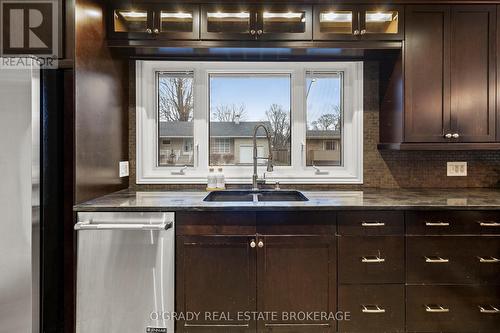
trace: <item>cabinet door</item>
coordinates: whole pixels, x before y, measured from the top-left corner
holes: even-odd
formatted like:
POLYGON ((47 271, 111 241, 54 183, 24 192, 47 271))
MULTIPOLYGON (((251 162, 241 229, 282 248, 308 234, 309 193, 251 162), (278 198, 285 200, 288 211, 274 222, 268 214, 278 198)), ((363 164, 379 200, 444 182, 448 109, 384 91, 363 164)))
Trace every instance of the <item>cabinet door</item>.
POLYGON ((201 5, 201 39, 208 40, 253 40, 256 38, 257 12, 254 6, 247 5, 201 5))
POLYGON ((453 141, 466 142, 490 142, 495 141, 496 113, 495 107, 496 89, 496 63, 495 59, 496 49, 496 6, 453 6, 451 16, 451 124, 451 130, 454 135, 458 134, 458 138, 454 138, 453 141))
POLYGON ((199 6, 195 5, 188 5, 184 4, 180 5, 170 5, 159 5, 155 7, 155 31, 158 39, 179 40, 194 40, 199 39, 200 35, 199 26, 199 6))
POLYGON ((275 5, 273 6, 265 6, 260 9, 258 13, 257 36, 259 40, 312 40, 312 6, 289 6, 275 5))
POLYGON ((108 25, 108 37, 114 39, 149 39, 154 38, 153 30, 154 28, 154 11, 152 7, 144 4, 121 4, 110 7, 108 17, 107 15, 108 25))
POLYGON ((336 313, 336 254, 334 236, 303 236, 293 235, 291 236, 258 236, 257 263, 258 280, 257 284, 258 296, 258 310, 262 312, 269 311, 278 313, 276 318, 266 318, 258 321, 259 332, 296 332, 307 333, 336 332, 336 321, 296 317, 290 317, 301 312, 315 312, 336 313))
POLYGON ((250 245, 253 237, 241 236, 178 236, 176 248, 176 311, 184 313, 199 313, 199 317, 191 320, 178 320, 176 332, 255 332, 255 322, 239 316, 237 312, 256 311, 256 249, 250 245))
POLYGON ((314 6, 313 40, 357 40, 359 35, 359 14, 356 6, 344 6, 340 5, 322 6, 314 6))
POLYGON ((448 82, 449 78, 450 8, 446 6, 407 6, 406 11, 405 52, 405 142, 445 142, 444 134, 450 132, 450 94, 448 82))
POLYGON ((368 6, 364 6, 360 11, 360 35, 362 39, 369 40, 402 40, 404 35, 404 7, 400 6, 384 6, 380 7, 368 6))

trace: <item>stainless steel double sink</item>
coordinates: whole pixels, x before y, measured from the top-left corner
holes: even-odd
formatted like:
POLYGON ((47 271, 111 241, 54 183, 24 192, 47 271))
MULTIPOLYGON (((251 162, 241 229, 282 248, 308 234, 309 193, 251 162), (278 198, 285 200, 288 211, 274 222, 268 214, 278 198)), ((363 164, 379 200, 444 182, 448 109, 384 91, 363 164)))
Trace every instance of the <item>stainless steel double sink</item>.
POLYGON ((308 198, 304 196, 301 192, 293 190, 226 190, 222 191, 215 191, 208 194, 203 200, 206 202, 279 202, 277 201, 286 202, 293 202, 308 201, 308 198))

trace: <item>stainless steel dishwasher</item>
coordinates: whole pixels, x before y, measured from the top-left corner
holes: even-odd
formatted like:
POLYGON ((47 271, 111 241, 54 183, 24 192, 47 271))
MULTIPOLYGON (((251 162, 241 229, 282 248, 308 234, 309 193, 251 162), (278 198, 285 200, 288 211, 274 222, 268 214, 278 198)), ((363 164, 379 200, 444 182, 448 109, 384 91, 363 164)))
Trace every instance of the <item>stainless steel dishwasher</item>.
POLYGON ((174 311, 175 263, 175 236, 174 213, 125 213, 98 212, 94 213, 78 213, 78 220, 75 226, 77 232, 77 258, 76 333, 106 333, 174 332, 174 322, 168 319, 174 311))

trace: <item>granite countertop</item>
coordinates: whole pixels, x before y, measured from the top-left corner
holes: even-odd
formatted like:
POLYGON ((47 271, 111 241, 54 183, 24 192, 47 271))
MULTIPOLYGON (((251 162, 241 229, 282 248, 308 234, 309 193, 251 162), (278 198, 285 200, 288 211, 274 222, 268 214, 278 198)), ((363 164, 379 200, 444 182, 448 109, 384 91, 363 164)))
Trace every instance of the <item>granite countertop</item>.
POLYGON ((73 210, 82 212, 101 211, 162 211, 213 210, 345 210, 420 209, 463 209, 500 210, 500 189, 446 189, 384 190, 369 189, 361 191, 301 191, 310 201, 299 202, 204 202, 203 198, 209 193, 201 191, 141 191, 125 190, 113 193, 75 206, 73 210))

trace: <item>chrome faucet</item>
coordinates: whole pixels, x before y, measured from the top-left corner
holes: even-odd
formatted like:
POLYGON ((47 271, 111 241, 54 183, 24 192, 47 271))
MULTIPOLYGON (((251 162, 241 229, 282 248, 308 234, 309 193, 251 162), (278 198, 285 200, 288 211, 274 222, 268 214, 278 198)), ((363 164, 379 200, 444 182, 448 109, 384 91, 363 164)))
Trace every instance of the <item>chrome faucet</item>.
POLYGON ((252 188, 254 190, 258 190, 258 183, 264 183, 266 179, 262 180, 258 180, 257 167, 257 163, 259 159, 267 160, 267 172, 273 172, 273 166, 272 162, 273 158, 272 153, 271 137, 267 127, 262 124, 257 124, 254 129, 253 140, 253 165, 252 188), (257 133, 259 128, 263 128, 266 134, 268 145, 269 154, 267 158, 265 157, 258 157, 257 148, 257 133))

